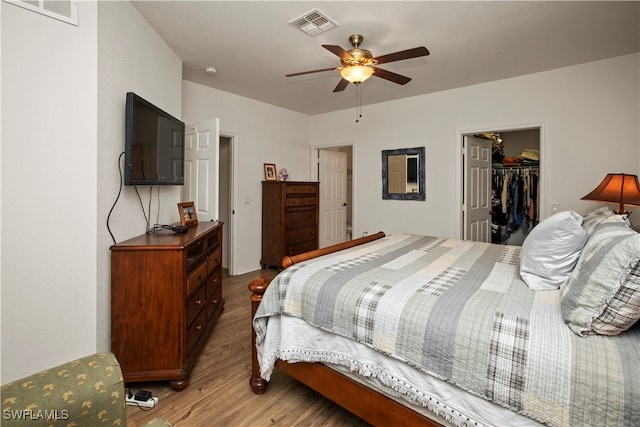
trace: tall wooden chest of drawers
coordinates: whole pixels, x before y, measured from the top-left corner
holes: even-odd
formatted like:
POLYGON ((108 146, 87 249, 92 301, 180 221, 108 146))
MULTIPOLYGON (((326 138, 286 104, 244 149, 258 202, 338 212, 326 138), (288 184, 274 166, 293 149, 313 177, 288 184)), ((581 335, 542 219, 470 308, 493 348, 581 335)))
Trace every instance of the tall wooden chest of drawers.
POLYGON ((280 268, 283 256, 292 256, 318 248, 319 182, 266 181, 262 181, 262 251, 261 266, 264 268, 268 266, 280 268))
POLYGON ((182 390, 188 385, 190 372, 195 362, 224 307, 222 295, 222 222, 204 222, 189 228, 187 232, 178 234, 168 230, 161 230, 131 239, 111 247, 111 350, 120 362, 125 382, 168 380, 175 390, 182 390))

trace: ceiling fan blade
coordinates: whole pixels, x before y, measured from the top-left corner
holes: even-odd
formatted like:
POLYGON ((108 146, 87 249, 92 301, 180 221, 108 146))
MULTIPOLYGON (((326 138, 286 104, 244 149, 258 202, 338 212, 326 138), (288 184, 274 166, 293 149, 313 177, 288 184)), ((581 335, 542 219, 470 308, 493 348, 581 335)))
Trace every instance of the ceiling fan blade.
POLYGON ((378 61, 374 63, 380 64, 413 58, 429 55, 429 51, 424 47, 417 47, 415 48, 409 49, 376 57, 372 59, 375 61, 378 61))
POLYGON ((349 81, 343 78, 334 89, 333 92, 338 92, 342 91, 348 86, 349 82, 349 81))
POLYGON ((323 47, 341 58, 342 61, 344 62, 348 60, 354 60, 352 56, 346 51, 341 47, 337 45, 322 45, 322 47, 323 47))
POLYGON ((308 71, 295 73, 284 75, 287 77, 292 77, 302 75, 319 72, 330 71, 337 70, 336 66, 331 68, 321 69, 308 71))
POLYGON ((375 67, 372 67, 374 71, 374 75, 381 78, 385 79, 398 84, 403 85, 411 81, 411 78, 395 73, 375 67))

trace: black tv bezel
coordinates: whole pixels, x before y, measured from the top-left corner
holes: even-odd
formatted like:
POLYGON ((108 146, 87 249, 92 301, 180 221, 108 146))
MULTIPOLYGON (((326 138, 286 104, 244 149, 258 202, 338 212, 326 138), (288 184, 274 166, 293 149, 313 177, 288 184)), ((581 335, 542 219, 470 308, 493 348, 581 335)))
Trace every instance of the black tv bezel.
POLYGON ((184 133, 185 126, 184 122, 156 106, 150 102, 133 92, 127 92, 126 96, 125 117, 125 155, 124 184, 128 186, 145 185, 184 185, 185 140, 184 133), (175 180, 143 179, 134 179, 131 175, 131 170, 133 165, 132 156, 132 151, 134 135, 134 106, 136 103, 141 104, 148 108, 153 110, 159 115, 173 122, 181 127, 183 132, 182 160, 183 164, 183 173, 181 179, 175 180))

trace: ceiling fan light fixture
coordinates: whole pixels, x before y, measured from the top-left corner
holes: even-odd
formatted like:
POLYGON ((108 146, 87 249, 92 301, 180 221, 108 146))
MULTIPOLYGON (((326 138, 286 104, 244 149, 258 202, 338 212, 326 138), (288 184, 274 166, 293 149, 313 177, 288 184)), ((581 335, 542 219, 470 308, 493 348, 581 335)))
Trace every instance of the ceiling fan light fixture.
POLYGON ((352 66, 345 67, 340 70, 341 77, 350 82, 356 84, 362 83, 373 75, 374 69, 370 67, 362 65, 354 65, 352 66))

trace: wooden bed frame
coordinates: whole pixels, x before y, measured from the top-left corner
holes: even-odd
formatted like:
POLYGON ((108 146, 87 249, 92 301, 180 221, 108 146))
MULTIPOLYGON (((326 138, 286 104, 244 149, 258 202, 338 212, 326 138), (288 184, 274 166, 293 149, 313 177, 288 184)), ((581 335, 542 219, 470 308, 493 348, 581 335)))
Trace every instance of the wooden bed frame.
MULTIPOLYGON (((282 360, 278 360, 275 367, 302 383, 364 420, 374 425, 413 426, 440 426, 435 421, 415 411, 376 391, 371 389, 320 363, 310 363, 306 362, 288 363, 282 360)), ((356 246, 385 237, 383 231, 375 234, 291 257, 283 257, 281 269, 285 269, 297 263, 356 246)), ((252 369, 250 384, 255 394, 262 394, 266 392, 268 382, 261 378, 255 343, 256 335, 252 326, 252 369)), ((252 320, 264 293, 269 285, 269 281, 261 278, 252 281, 248 286, 251 292, 252 320)))

